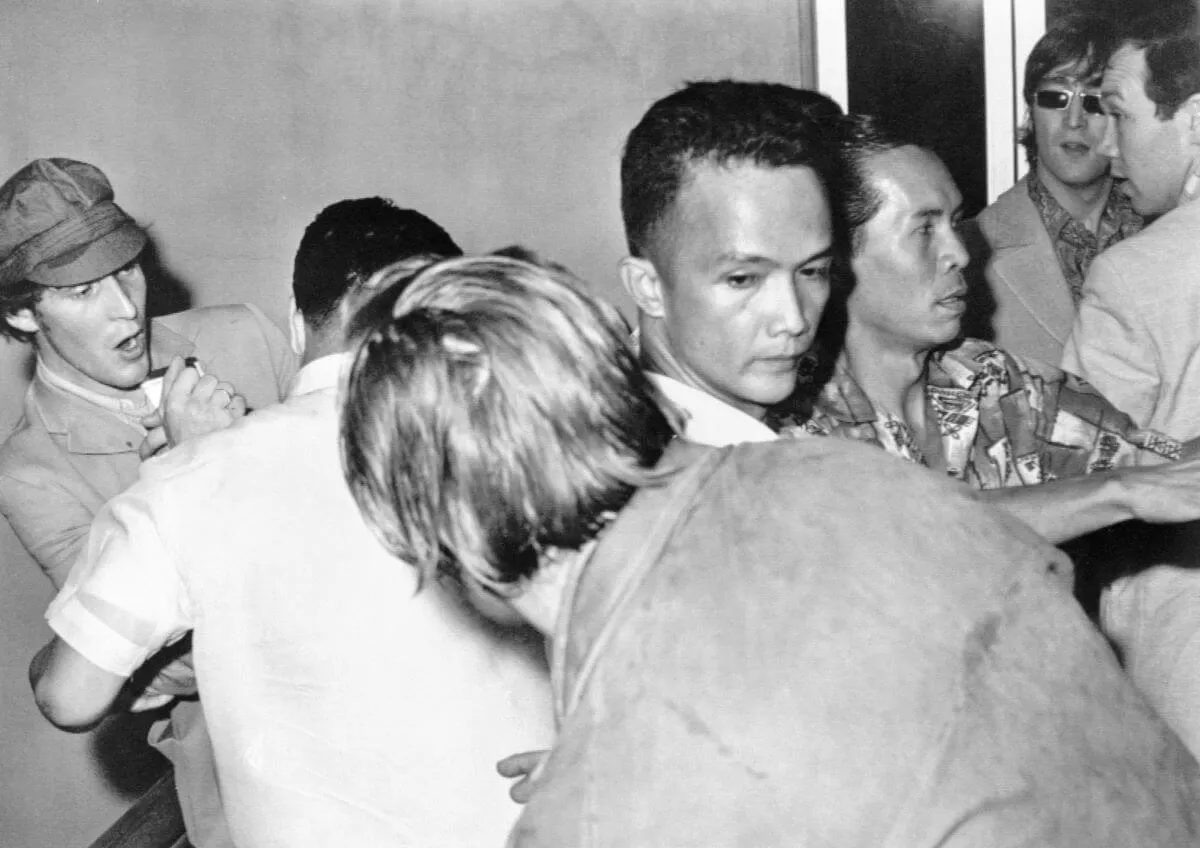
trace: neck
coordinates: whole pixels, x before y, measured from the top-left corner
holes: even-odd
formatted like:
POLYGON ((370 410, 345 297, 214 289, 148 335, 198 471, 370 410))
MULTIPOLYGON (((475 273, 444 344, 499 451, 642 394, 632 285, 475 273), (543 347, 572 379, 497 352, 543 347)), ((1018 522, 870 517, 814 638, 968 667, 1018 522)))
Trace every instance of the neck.
POLYGON ((686 363, 673 352, 661 329, 661 322, 652 320, 641 320, 640 325, 640 357, 643 367, 673 379, 698 391, 703 392, 759 421, 764 421, 767 411, 766 407, 738 399, 716 394, 712 392, 686 363))
POLYGON ((1064 183, 1052 174, 1039 162, 1037 166, 1037 174, 1043 185, 1071 216, 1094 232, 1098 227, 1100 218, 1108 201, 1112 182, 1110 177, 1106 176, 1096 181, 1083 185, 1075 186, 1064 183))
POLYGON ((301 358, 301 367, 324 357, 341 353, 345 351, 345 346, 342 326, 318 330, 306 324, 304 353, 301 358))
POLYGON ((844 350, 845 361, 851 375, 875 408, 879 409, 899 418, 911 428, 920 432, 924 424, 926 369, 929 350, 915 350, 910 346, 879 337, 851 321, 847 328, 844 350))

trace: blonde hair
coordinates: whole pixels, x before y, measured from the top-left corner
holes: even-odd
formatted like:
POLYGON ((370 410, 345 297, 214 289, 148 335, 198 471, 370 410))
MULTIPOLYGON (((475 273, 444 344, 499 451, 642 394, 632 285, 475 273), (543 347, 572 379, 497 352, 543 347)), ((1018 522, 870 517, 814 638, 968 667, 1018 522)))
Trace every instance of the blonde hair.
POLYGON ((350 489, 365 518, 387 549, 431 578, 440 569, 497 588, 534 571, 542 546, 576 548, 593 536, 603 514, 622 507, 636 488, 654 479, 651 470, 672 434, 652 388, 627 345, 628 329, 616 309, 588 295, 568 271, 495 255, 443 261, 416 271, 411 264, 386 268, 372 284, 382 291, 355 316, 350 329, 353 359, 344 388, 341 430, 343 466, 350 489))

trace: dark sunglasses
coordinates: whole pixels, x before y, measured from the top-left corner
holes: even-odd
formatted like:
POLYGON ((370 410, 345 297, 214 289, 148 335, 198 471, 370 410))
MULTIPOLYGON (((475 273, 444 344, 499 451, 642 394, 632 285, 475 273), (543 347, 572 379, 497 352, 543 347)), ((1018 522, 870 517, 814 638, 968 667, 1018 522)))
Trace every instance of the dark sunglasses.
MULTIPOLYGON (((1039 108, 1054 110, 1063 110, 1069 108, 1070 103, 1077 93, 1070 91, 1048 89, 1036 91, 1035 102, 1039 108)), ((1078 93, 1083 111, 1091 115, 1099 115, 1104 113, 1099 94, 1078 93)))

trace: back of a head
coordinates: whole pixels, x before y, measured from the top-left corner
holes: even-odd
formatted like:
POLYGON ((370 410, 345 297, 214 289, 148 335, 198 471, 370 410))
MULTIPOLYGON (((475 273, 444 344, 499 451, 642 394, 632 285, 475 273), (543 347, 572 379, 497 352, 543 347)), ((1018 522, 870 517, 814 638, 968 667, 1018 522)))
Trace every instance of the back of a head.
POLYGON ((535 570, 542 545, 575 548, 592 536, 603 513, 619 508, 646 478, 671 435, 652 388, 627 344, 627 327, 614 308, 588 295, 575 279, 563 271, 508 257, 485 256, 442 261, 417 272, 402 266, 384 273, 373 285, 381 291, 356 314, 349 333, 354 356, 345 391, 341 432, 344 468, 350 488, 365 518, 387 548, 430 578, 438 568, 490 585, 507 583, 535 570))
POLYGON ((621 162, 621 202, 628 249, 633 256, 643 256, 654 229, 676 199, 693 163, 704 161, 714 164, 748 163, 771 168, 810 166, 827 189, 836 183, 836 161, 826 141, 824 131, 827 122, 841 113, 840 106, 823 94, 774 83, 723 80, 691 83, 653 104, 627 138, 621 162))
POLYGON ((1169 118, 1192 95, 1200 92, 1200 5, 1194 0, 1154 0, 1154 3, 1131 3, 1110 18, 1113 29, 1110 45, 1112 52, 1126 45, 1145 50, 1147 70, 1146 94, 1157 106, 1156 115, 1161 119, 1169 118))
POLYGON ((396 207, 390 200, 378 197, 341 200, 323 209, 306 229, 294 259, 293 290, 297 306, 307 322, 314 327, 322 326, 345 296, 360 289, 377 272, 393 263, 417 256, 453 257, 462 255, 462 251, 442 227, 418 211, 396 207))

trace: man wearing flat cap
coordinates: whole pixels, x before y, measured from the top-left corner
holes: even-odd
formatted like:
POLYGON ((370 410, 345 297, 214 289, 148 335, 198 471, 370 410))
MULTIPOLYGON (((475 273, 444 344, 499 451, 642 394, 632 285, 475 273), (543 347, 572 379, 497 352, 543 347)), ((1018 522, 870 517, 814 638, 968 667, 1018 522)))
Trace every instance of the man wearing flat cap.
MULTIPOLYGON (((37 366, 16 429, 0 449, 0 509, 20 540, 58 590, 86 542, 90 523, 103 504, 136 481, 141 460, 187 439, 230 424, 249 408, 265 406, 281 400, 296 370, 296 358, 281 332, 253 305, 234 305, 197 309, 150 320, 145 312, 147 283, 139 261, 148 239, 143 229, 114 202, 113 188, 99 168, 69 158, 33 160, 0 187, 0 334, 34 346, 37 366), (146 381, 150 370, 168 366, 158 399, 146 381)), ((181 804, 191 840, 198 848, 229 844, 212 767, 211 747, 197 701, 178 701, 170 723, 156 723, 150 739, 174 763, 181 804)))

